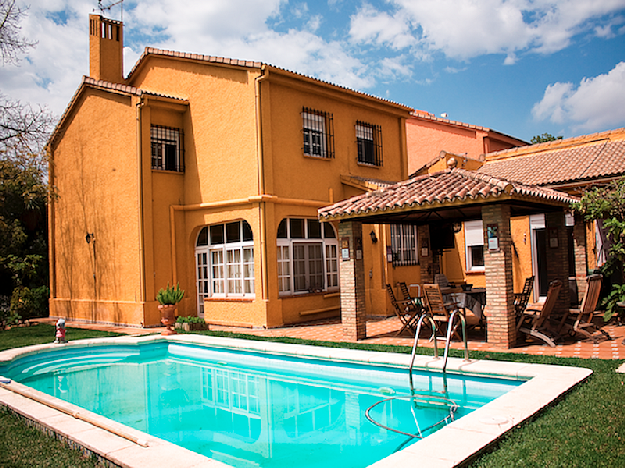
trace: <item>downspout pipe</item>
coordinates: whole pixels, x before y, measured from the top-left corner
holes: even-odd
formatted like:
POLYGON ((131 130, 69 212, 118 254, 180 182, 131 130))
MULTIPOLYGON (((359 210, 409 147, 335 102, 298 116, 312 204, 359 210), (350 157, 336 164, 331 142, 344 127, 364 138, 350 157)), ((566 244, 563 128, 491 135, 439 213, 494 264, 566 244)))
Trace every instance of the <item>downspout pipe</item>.
MULTIPOLYGON (((264 168, 263 145, 262 111, 261 90, 261 81, 265 79, 267 71, 266 65, 262 65, 260 74, 255 79, 256 134, 257 138, 257 154, 258 176, 258 183, 259 197, 265 195, 265 173, 264 168)), ((265 203, 260 202, 259 207, 261 268, 262 300, 268 300, 268 286, 267 263, 267 248, 266 207, 265 203)))
MULTIPOLYGON (((145 104, 143 95, 140 95, 136 105, 136 130, 137 140, 136 144, 137 152, 137 171, 138 223, 139 225, 138 230, 140 273, 139 301, 143 306, 146 300, 145 281, 145 262, 144 239, 143 180, 143 164, 142 123, 142 109, 145 104)), ((145 309, 143 323, 146 324, 145 309)))

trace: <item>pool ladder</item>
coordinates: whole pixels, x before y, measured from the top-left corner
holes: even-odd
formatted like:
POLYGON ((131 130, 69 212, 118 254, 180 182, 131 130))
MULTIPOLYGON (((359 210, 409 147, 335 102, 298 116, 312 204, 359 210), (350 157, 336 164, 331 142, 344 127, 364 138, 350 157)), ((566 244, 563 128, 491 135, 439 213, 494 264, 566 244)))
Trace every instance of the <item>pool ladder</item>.
MULTIPOLYGON (((448 353, 451 342, 452 331, 454 330, 454 319, 459 316, 461 323, 465 354, 464 358, 466 362, 469 358, 466 331, 466 321, 464 315, 459 309, 455 309, 452 313, 448 322, 445 347, 444 352, 443 372, 446 372, 448 353)), ((411 360, 409 368, 409 371, 412 375, 412 371, 418 344, 420 330, 423 323, 424 319, 428 320, 432 328, 432 335, 434 342, 434 348, 435 358, 438 359, 438 352, 436 332, 436 325, 432 316, 426 312, 419 318, 415 334, 415 337, 411 354, 411 360)))

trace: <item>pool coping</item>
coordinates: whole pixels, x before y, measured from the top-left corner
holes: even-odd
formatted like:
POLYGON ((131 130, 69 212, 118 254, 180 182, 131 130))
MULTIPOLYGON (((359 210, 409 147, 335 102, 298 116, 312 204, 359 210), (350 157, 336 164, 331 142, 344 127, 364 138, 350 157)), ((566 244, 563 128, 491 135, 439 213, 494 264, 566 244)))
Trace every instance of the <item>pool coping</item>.
MULTIPOLYGON (((421 465, 435 468, 456 466, 480 453, 518 424, 530 418, 591 375, 592 371, 584 368, 510 362, 448 358, 447 372, 529 380, 477 410, 453 422, 431 435, 371 465, 376 468, 394 468, 413 467, 416 460, 421 465)), ((115 464, 124 467, 225 467, 230 466, 166 441, 126 426, 18 383, 0 383, 0 404, 33 422, 36 426, 115 464)), ((12 349, 0 352, 0 362, 9 361, 19 356, 62 347, 87 347, 111 344, 135 344, 163 340, 175 342, 294 356, 310 357, 347 362, 363 362, 375 365, 388 365, 407 369, 410 363, 410 355, 404 354, 257 341, 189 334, 164 337, 157 335, 90 339, 76 341, 61 345, 47 344, 12 349)), ((442 371, 443 360, 428 356, 416 355, 414 365, 415 370, 442 371)))

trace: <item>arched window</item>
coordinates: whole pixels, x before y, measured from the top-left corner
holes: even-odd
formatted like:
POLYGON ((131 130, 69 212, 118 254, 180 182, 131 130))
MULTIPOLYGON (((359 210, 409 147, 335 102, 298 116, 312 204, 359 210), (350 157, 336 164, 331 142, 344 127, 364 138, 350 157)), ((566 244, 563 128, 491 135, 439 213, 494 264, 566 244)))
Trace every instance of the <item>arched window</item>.
POLYGON ((235 221, 230 223, 217 224, 203 227, 198 234, 196 245, 196 258, 198 289, 198 304, 199 310, 203 315, 203 303, 205 298, 212 297, 254 297, 254 250, 252 229, 247 221, 235 221))
POLYGON ((279 291, 280 295, 287 295, 312 292, 338 290, 339 286, 338 257, 338 245, 336 233, 330 223, 321 223, 315 219, 293 218, 285 218, 279 223, 277 235, 277 250, 279 291))

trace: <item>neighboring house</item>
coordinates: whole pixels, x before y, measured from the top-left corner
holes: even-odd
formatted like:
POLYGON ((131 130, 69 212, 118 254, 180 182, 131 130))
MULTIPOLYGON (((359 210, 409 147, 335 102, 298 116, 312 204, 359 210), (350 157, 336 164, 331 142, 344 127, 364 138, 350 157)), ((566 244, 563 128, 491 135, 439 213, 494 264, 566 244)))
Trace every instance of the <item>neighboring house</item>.
MULTIPOLYGON (((147 48, 125 80, 122 73, 123 24, 94 15, 90 17, 90 77, 85 77, 49 141, 50 177, 58 195, 50 202, 51 316, 90 321, 150 326, 159 324, 156 296, 158 289, 177 282, 187 292, 178 313, 204 316, 208 323, 268 327, 339 315, 340 245, 335 224, 318 222, 317 208, 408 177, 406 122, 410 117, 411 108, 265 64, 147 48)), ((418 282, 416 228, 371 226, 360 248, 367 270, 368 306, 373 313, 386 314, 387 305, 384 283, 399 281, 418 282)))
MULTIPOLYGON (((524 141, 498 132, 491 129, 438 117, 426 112, 415 110, 406 122, 406 134, 408 146, 408 170, 410 174, 414 174, 425 166, 433 166, 446 153, 452 153, 457 155, 457 159, 462 159, 457 167, 473 171, 475 167, 471 160, 479 161, 484 154, 528 144, 524 141), (468 161, 468 165, 463 165, 462 161, 468 161)), ((446 169, 444 162, 440 170, 446 169)))
MULTIPOLYGON (((485 154, 483 166, 476 171, 480 174, 561 191, 580 197, 587 188, 608 183, 625 175, 625 128, 610 131, 485 154)), ((534 298, 545 297, 548 287, 545 256, 550 244, 557 234, 549 231, 545 226, 545 215, 540 213, 527 217, 514 218, 511 223, 514 254, 515 291, 522 286, 524 278, 535 275, 534 298)), ((602 263, 602 239, 603 233, 596 223, 585 223, 572 213, 567 216, 567 229, 569 241, 569 282, 572 301, 579 300, 584 291, 584 277, 602 263)), ((456 236, 457 250, 445 252, 443 268, 450 277, 481 285, 484 280, 482 224, 480 220, 463 223, 463 228, 456 236)))

